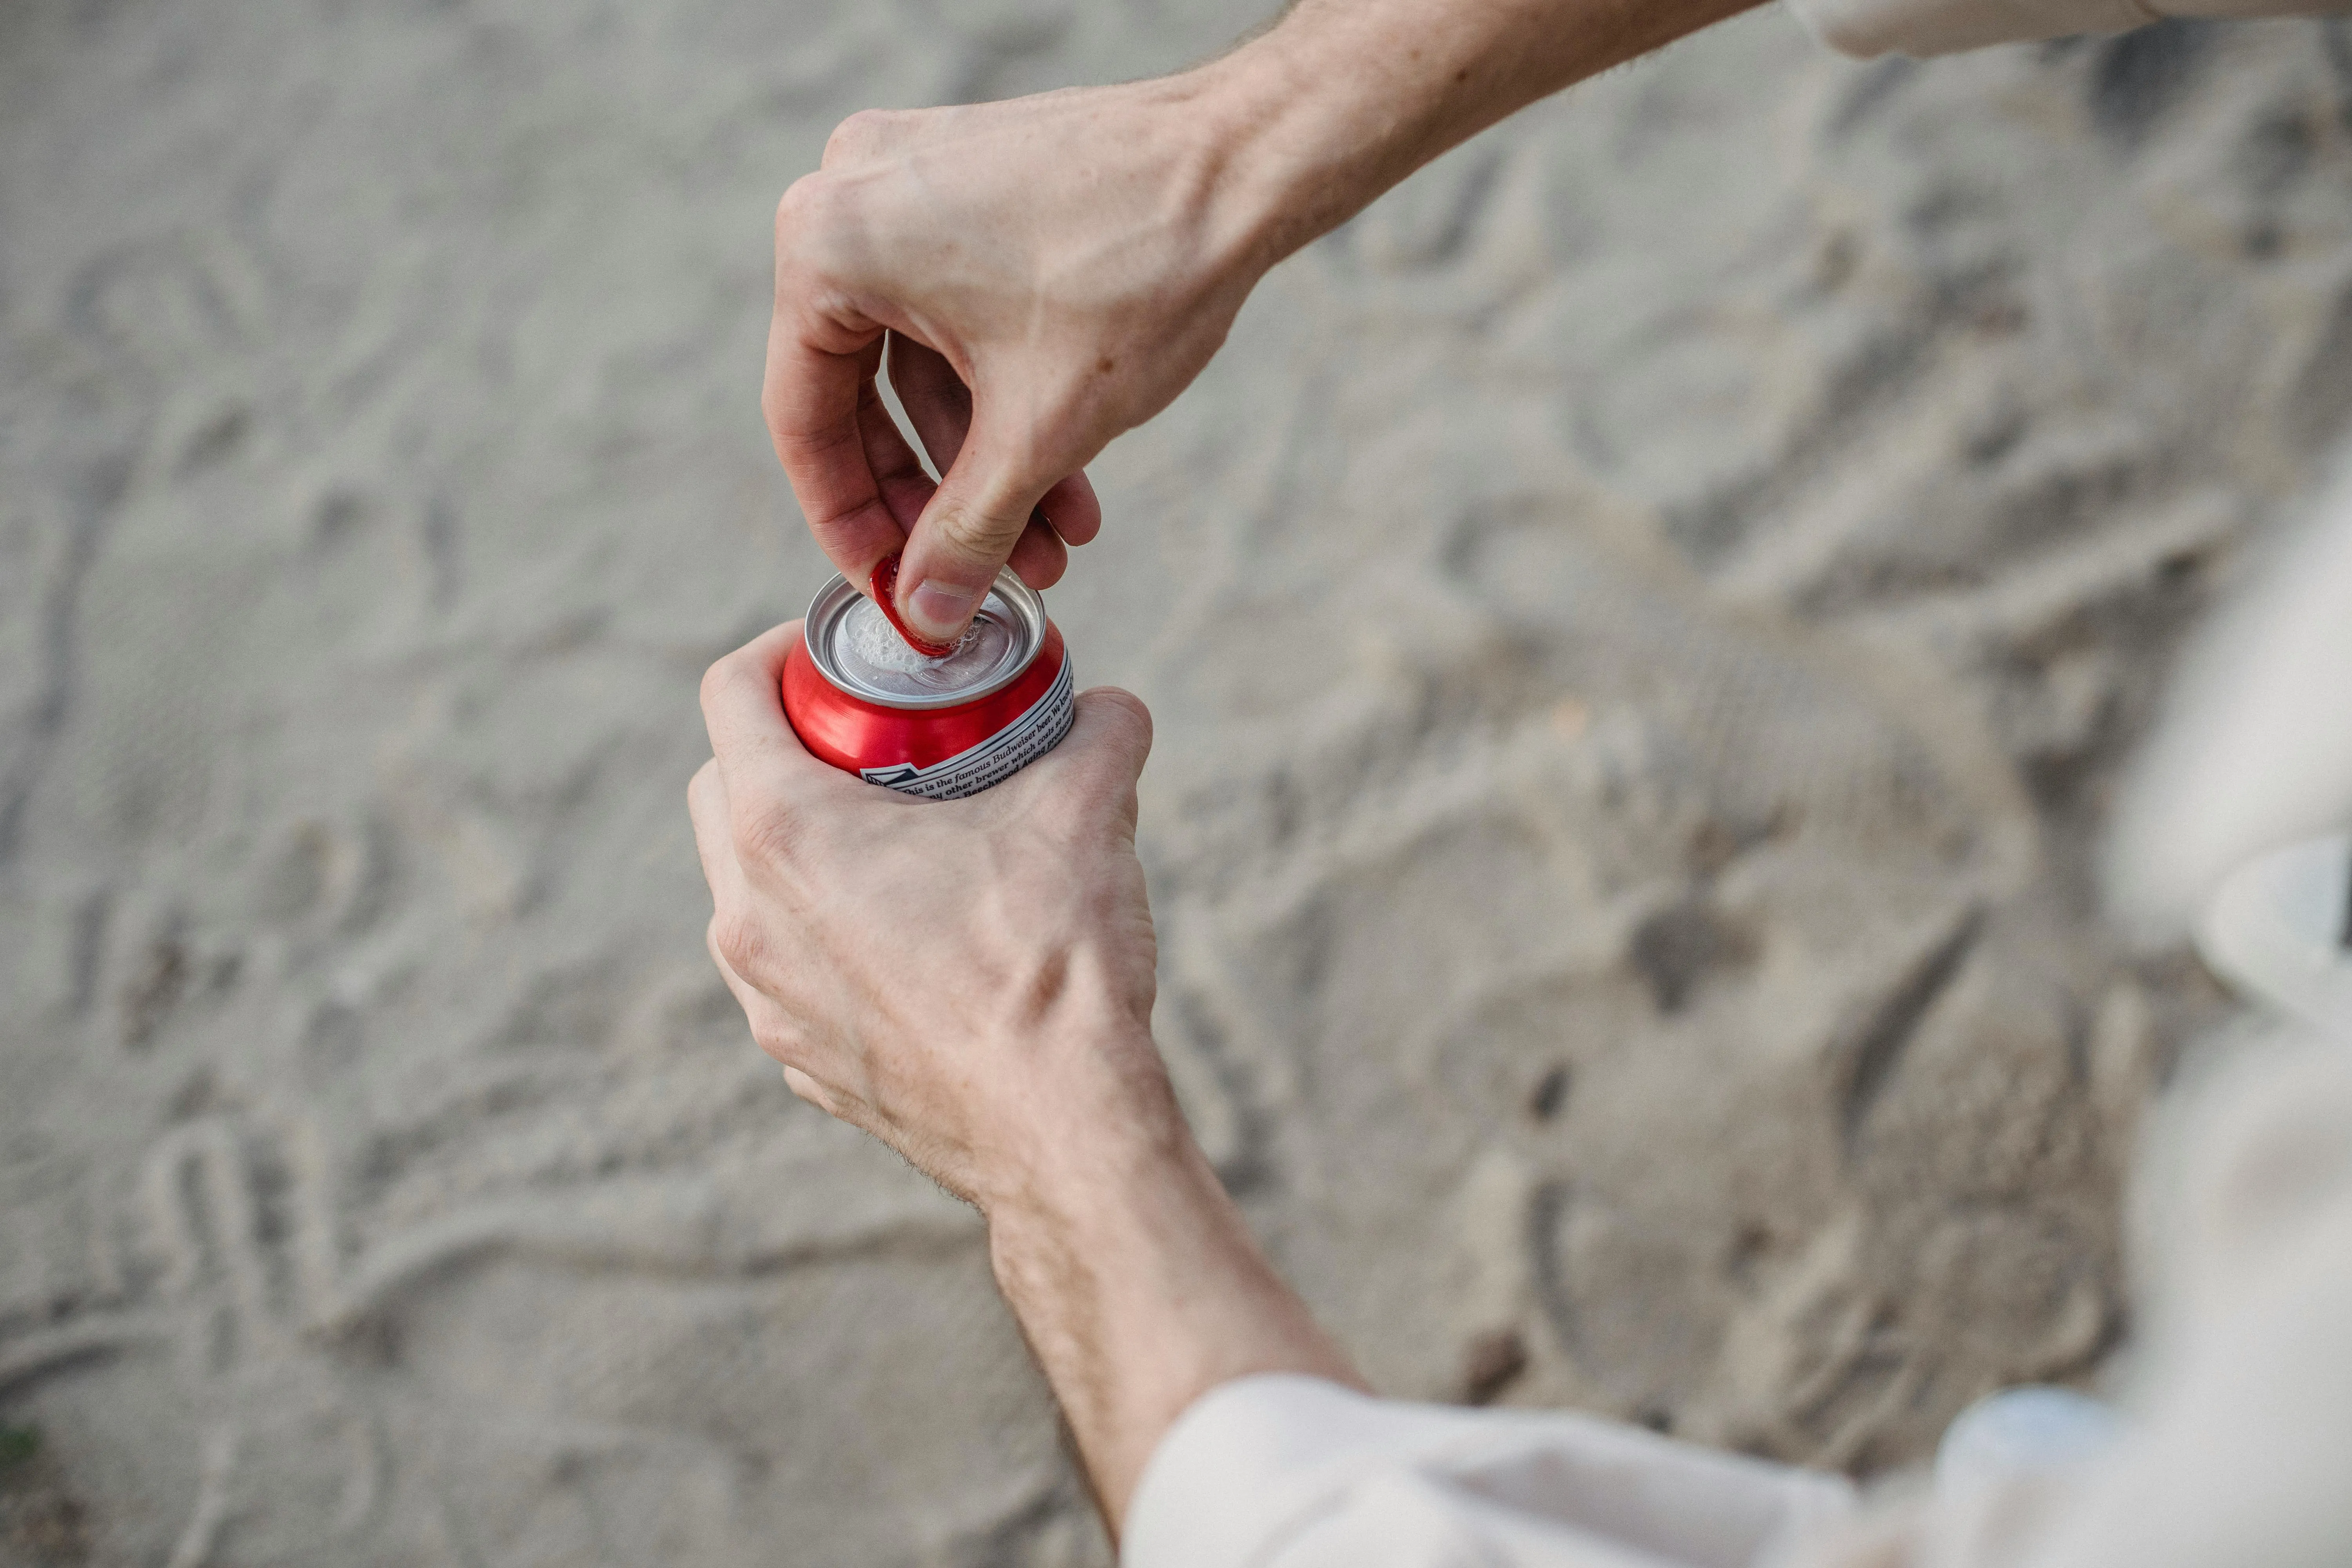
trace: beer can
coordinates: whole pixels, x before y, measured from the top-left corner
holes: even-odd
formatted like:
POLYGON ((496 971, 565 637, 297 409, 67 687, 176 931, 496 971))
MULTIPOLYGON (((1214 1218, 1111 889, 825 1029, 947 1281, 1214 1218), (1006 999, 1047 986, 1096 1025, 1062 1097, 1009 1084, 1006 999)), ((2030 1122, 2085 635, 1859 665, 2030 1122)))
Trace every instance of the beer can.
POLYGON ((1075 719, 1075 679, 1062 633, 1046 616, 1040 595, 1008 570, 1001 572, 963 639, 945 658, 930 658, 908 645, 872 600, 838 574, 817 593, 807 612, 803 641, 788 651, 782 679, 782 700, 789 721, 813 755, 872 783, 931 800, 961 798, 992 787, 1049 751, 1066 735, 1075 719))

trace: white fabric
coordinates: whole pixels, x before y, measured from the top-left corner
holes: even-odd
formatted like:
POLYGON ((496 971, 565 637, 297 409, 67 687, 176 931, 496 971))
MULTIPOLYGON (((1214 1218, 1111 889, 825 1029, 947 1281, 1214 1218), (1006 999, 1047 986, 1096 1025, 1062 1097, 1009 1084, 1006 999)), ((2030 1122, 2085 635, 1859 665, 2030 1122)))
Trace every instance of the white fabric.
POLYGON ((1923 58, 2001 43, 2046 39, 2082 34, 2116 33, 2168 17, 2222 18, 2338 14, 2352 10, 2352 0, 1788 0, 1798 15, 1824 44, 1861 58, 1894 53, 1923 58))
POLYGON ((1160 1443, 1130 1503, 1122 1563, 1129 1568, 1366 1568, 1387 1564, 1573 1565, 1577 1568, 1748 1568, 1771 1562, 1793 1542, 1852 1514, 1855 1494, 1844 1479, 1715 1452, 1615 1423, 1567 1413, 1481 1412, 1378 1401, 1316 1378, 1272 1374, 1229 1383, 1196 1401, 1160 1443))
POLYGON ((2216 1085, 2194 1095, 2144 1207, 2151 1275, 2139 1320, 2145 1395, 2138 1426, 2107 1462, 2090 1468, 2047 1508, 2022 1551, 1972 1559, 1938 1554, 1943 1525, 1932 1511, 1916 1523, 1908 1562, 1970 1568, 2201 1568, 2213 1564, 2320 1568, 2352 1563, 2352 1037, 2244 1047, 2216 1085))
POLYGON ((1125 1568, 2338 1568, 2352 1562, 2352 1040, 2258 1050, 2199 1101, 2154 1232, 2159 1239, 2141 1351, 2149 1386, 2126 1436, 2103 1458, 2004 1484, 1952 1486, 1909 1505, 1864 1512, 1843 1479, 1702 1449, 1617 1424, 1566 1414, 1470 1411, 1376 1401, 1316 1379, 1268 1375, 1225 1384, 1196 1402, 1160 1444, 1131 1502, 1122 1560, 1125 1568))
POLYGON ((2105 877, 2116 913, 2150 934, 2174 936, 2200 914, 2221 879, 2257 855, 2296 838, 2352 826, 2352 461, 2346 461, 2299 526, 2250 575, 2250 586, 2200 637, 2168 699, 2165 722, 2138 762, 2122 805, 2105 877))

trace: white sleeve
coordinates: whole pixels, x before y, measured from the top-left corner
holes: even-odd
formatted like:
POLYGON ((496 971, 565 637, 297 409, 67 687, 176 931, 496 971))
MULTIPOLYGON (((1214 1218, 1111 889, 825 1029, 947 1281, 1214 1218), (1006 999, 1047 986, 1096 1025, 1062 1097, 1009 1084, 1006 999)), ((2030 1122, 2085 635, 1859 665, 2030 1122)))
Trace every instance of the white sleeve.
POLYGON ((1845 1479, 1703 1448, 1620 1424, 1570 1414, 1476 1411, 1376 1400, 1320 1379, 1266 1374, 1214 1388, 1187 1410, 1156 1448, 1129 1506, 1121 1556, 1122 1568, 1445 1568, 1468 1562, 1498 1568, 1759 1568, 1853 1515, 1856 1494, 1845 1479))
POLYGON ((2037 40, 2083 34, 2117 33, 2168 17, 2224 18, 2340 14, 2352 9, 2352 0, 1788 0, 1800 17, 1823 42, 1843 53, 1864 58, 1895 53, 1921 58, 2001 43, 2037 40))
POLYGON ((1838 1552, 1821 1562, 1891 1568, 2258 1568, 2352 1563, 2352 1037, 2300 1048, 2239 1037, 2207 1088, 2158 1112, 2171 1136, 2159 1138, 2138 1223, 2161 1242, 2143 1269, 2152 1291, 2133 1309, 2141 1331, 2131 1355, 2138 1394, 2112 1448, 2082 1463, 2037 1471, 2035 1465, 1938 1467, 1935 1489, 1867 1521, 1867 1553, 1838 1552))
POLYGON ((2037 1563, 2053 1568, 2198 1568, 2202 1565, 2352 1563, 2352 1038, 2338 1037, 2302 1047, 2236 1046, 2241 1052, 2193 1109, 2190 1136, 2156 1196, 2166 1243, 2137 1353, 2151 1388, 2141 1426, 2103 1475, 2053 1526, 2037 1563))

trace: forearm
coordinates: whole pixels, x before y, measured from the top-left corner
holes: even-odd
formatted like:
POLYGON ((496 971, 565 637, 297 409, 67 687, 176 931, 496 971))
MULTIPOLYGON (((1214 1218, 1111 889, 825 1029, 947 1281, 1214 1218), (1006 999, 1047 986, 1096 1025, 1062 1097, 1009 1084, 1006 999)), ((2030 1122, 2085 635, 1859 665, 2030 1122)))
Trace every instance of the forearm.
POLYGON ((1210 90, 1220 150, 1219 172, 1268 265, 1339 225, 1429 160, 1538 100, 1748 9, 1761 0, 1300 0, 1278 25, 1200 71, 1210 90))
POLYGON ((990 1237, 996 1277, 1065 1412, 1109 1526, 1116 1534, 1141 1471, 1162 1435, 1192 1401, 1217 1384, 1255 1373, 1291 1371, 1362 1386, 1357 1373, 1267 1262, 1184 1124, 1145 1041, 1086 1050, 1092 1060, 1137 1060, 1136 1043, 1154 1067, 1078 1097, 1055 1119, 1068 1135, 1038 1154, 1024 1193, 991 1205, 990 1237))

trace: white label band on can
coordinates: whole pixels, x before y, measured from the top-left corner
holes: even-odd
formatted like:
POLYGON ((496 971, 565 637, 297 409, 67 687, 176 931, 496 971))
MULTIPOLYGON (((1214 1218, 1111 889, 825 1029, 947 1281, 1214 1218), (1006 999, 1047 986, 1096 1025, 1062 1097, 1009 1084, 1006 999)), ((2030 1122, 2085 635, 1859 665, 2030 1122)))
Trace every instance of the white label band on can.
POLYGON ((894 767, 859 769, 860 776, 871 783, 932 800, 954 799, 979 793, 1013 775, 1060 742, 1075 721, 1075 685, 1071 660, 1066 657, 1053 683, 1013 724, 992 737, 956 755, 923 768, 903 763, 894 767))

